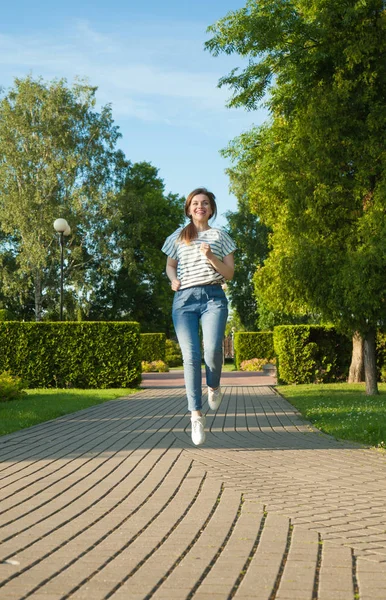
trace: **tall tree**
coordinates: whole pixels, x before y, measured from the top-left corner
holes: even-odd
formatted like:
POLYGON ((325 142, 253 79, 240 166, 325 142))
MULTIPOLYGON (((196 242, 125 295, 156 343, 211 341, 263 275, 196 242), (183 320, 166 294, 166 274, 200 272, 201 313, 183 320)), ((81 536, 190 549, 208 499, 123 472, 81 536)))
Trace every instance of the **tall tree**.
POLYGON ((385 2, 378 0, 336 2, 332 0, 264 0, 259 3, 248 1, 245 8, 230 14, 211 28, 214 37, 207 44, 212 52, 237 52, 251 60, 241 73, 235 70, 221 81, 234 89, 231 105, 256 107, 266 93, 271 115, 271 123, 253 133, 254 144, 242 147, 240 168, 254 161, 253 178, 248 190, 253 209, 272 230, 272 251, 264 266, 257 274, 257 285, 268 301, 282 302, 283 307, 309 308, 336 322, 347 333, 360 335, 364 339, 366 384, 366 393, 377 393, 375 361, 375 328, 386 319, 384 275, 386 264, 386 235, 385 212, 386 159, 383 146, 386 130, 386 111, 384 100, 386 89, 386 31, 385 2))
POLYGON ((256 331, 259 327, 259 306, 256 299, 253 282, 253 275, 257 265, 262 265, 268 254, 268 230, 250 210, 246 202, 239 198, 237 212, 227 212, 226 217, 228 222, 227 231, 235 242, 237 249, 235 256, 235 274, 233 279, 227 283, 233 310, 237 313, 240 323, 245 331, 256 331))
POLYGON ((74 285, 85 254, 99 245, 101 225, 111 196, 119 182, 121 169, 126 164, 122 153, 115 148, 119 133, 113 122, 110 106, 103 106, 99 113, 95 109, 95 87, 79 81, 70 88, 65 80, 46 82, 28 77, 24 79, 15 79, 14 87, 2 95, 0 101, 0 215, 1 229, 11 242, 0 245, 4 265, 12 259, 12 269, 3 270, 2 283, 3 291, 22 288, 24 295, 34 293, 34 309, 36 321, 42 318, 45 296, 52 288, 51 278, 58 262, 56 257, 57 251, 53 233, 53 222, 58 217, 67 218, 75 232, 72 238, 72 260, 66 264, 68 272, 72 271, 74 285))
POLYGON ((140 321, 143 331, 164 331, 170 335, 172 327, 171 316, 172 293, 169 282, 165 274, 165 257, 161 250, 165 238, 184 221, 184 199, 175 194, 166 194, 163 180, 158 175, 158 169, 148 162, 132 163, 127 167, 123 185, 114 202, 114 214, 108 228, 108 235, 112 259, 108 268, 95 286, 94 300, 90 308, 89 318, 102 318, 116 320, 130 319, 140 321))

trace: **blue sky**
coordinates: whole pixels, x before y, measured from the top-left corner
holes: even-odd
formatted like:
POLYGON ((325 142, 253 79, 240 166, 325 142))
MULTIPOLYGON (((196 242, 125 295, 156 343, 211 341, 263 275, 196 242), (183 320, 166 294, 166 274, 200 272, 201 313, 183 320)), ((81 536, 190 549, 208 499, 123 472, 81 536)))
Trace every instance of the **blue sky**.
POLYGON ((132 162, 147 160, 157 167, 168 191, 185 195, 195 187, 204 185, 216 194, 219 210, 218 225, 225 225, 224 212, 236 210, 237 201, 228 191, 228 179, 224 171, 229 163, 218 153, 233 138, 255 124, 259 124, 267 117, 263 111, 252 112, 225 108, 229 90, 216 88, 219 78, 241 63, 237 56, 212 57, 203 47, 209 36, 205 31, 208 26, 231 11, 244 6, 244 0, 197 0, 187 3, 175 0, 148 0, 142 3, 132 0, 91 1, 83 0, 54 3, 50 0, 19 0, 2 7, 0 30, 0 86, 8 88, 15 78, 30 74, 48 79, 65 77, 71 85, 76 76, 87 77, 90 83, 98 87, 97 98, 99 104, 112 103, 114 121, 120 128, 122 135, 119 145, 132 162))

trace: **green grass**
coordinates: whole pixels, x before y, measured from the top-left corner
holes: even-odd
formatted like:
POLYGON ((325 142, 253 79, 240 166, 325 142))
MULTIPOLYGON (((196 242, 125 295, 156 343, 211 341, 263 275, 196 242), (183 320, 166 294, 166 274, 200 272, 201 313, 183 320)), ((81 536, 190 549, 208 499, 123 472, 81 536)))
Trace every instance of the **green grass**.
POLYGON ((339 439, 344 439, 382 448, 386 447, 386 384, 379 384, 380 395, 376 396, 365 396, 365 384, 353 384, 341 383, 339 384, 325 384, 277 386, 277 390, 293 405, 298 409, 301 414, 319 429, 339 439))
POLYGON ((0 436, 70 413, 120 397, 141 391, 138 387, 129 389, 91 389, 87 390, 77 389, 33 389, 27 390, 27 395, 19 399, 0 403, 0 436))

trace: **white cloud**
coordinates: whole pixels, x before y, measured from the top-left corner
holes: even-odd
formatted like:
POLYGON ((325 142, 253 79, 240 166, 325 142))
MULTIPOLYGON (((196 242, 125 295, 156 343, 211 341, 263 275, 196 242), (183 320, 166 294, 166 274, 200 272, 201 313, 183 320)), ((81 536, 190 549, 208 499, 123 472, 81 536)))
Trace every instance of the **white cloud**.
POLYGON ((88 77, 91 84, 99 86, 98 98, 101 103, 112 102, 114 114, 149 121, 158 121, 164 123, 174 123, 187 112, 191 114, 190 122, 208 117, 208 113, 223 113, 229 93, 216 87, 221 74, 213 71, 213 64, 209 59, 209 55, 202 50, 202 40, 192 26, 176 29, 181 34, 172 36, 164 27, 157 37, 151 26, 147 31, 140 26, 136 32, 134 24, 126 35, 101 33, 95 30, 88 21, 74 21, 70 29, 49 34, 42 34, 37 37, 0 35, 0 61, 7 85, 11 85, 14 76, 28 73, 50 79, 64 77, 71 81, 76 76, 88 77))

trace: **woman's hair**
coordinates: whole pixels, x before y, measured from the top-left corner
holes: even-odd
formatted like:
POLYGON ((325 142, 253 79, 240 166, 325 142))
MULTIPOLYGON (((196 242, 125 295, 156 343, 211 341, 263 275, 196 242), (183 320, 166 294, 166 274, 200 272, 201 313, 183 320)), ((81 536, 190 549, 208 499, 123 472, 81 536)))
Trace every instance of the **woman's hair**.
POLYGON ((217 206, 215 200, 215 195, 203 187, 195 189, 187 196, 184 209, 186 216, 190 219, 190 223, 182 229, 179 236, 178 241, 182 241, 188 244, 193 240, 198 238, 198 233, 196 228, 192 220, 192 216, 188 214, 192 201, 194 197, 200 194, 207 196, 210 204, 211 214, 210 218, 215 218, 217 214, 217 206))

